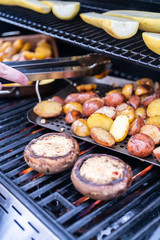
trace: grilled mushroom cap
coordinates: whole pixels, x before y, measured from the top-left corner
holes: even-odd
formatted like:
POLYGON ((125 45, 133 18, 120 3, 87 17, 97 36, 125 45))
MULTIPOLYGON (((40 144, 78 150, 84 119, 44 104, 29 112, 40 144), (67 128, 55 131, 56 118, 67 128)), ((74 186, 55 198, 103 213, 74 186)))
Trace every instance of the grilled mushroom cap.
POLYGON ((67 169, 72 166, 77 159, 79 155, 79 146, 76 140, 72 137, 64 133, 48 133, 36 139, 33 139, 26 147, 24 153, 24 157, 26 162, 30 167, 39 172, 46 174, 51 174, 61 172, 67 169))
POLYGON ((94 199, 109 200, 122 194, 130 187, 132 180, 132 172, 131 167, 120 159, 116 157, 104 154, 91 154, 79 159, 75 164, 72 170, 71 179, 76 189, 84 195, 94 199))

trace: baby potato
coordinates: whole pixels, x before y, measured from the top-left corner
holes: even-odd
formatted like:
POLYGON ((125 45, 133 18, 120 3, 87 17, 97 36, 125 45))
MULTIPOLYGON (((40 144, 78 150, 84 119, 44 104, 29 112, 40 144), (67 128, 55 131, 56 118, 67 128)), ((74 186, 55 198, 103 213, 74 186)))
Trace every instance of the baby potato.
POLYGON ((52 50, 49 48, 39 46, 37 47, 36 47, 35 51, 35 55, 37 59, 45 59, 47 57, 51 57, 52 55, 52 50))
POLYGON ((154 85, 154 84, 152 80, 153 79, 147 78, 142 78, 138 80, 134 83, 138 86, 141 85, 147 85, 153 87, 154 85))
POLYGON ((61 104, 58 103, 53 101, 49 101, 45 100, 46 101, 39 102, 33 109, 33 110, 37 115, 42 117, 45 118, 55 117, 59 115, 60 115, 61 111, 62 113, 62 108, 61 104))
POLYGON ((124 140, 128 133, 129 127, 129 120, 127 116, 125 115, 119 115, 121 116, 117 116, 113 123, 111 127, 110 132, 113 136, 114 137, 116 142, 120 142, 124 140))
POLYGON ((91 129, 95 127, 100 127, 107 130, 108 131, 109 131, 113 122, 113 120, 105 115, 100 113, 95 113, 91 115, 87 120, 88 127, 91 129))
POLYGON ((67 124, 71 124, 72 123, 78 119, 83 117, 83 116, 80 112, 76 110, 71 110, 73 111, 68 112, 65 117, 65 120, 67 124))
POLYGON ((160 128, 154 125, 147 124, 145 125, 140 129, 140 133, 141 133, 145 134, 149 136, 154 140, 155 144, 159 144, 160 142, 160 128))
POLYGON ((27 51, 25 51, 21 54, 28 60, 33 60, 31 59, 35 58, 35 53, 33 52, 27 51))
POLYGON ((75 121, 74 121, 71 126, 71 129, 75 135, 83 137, 90 136, 90 130, 87 124, 87 121, 84 119, 79 119, 75 121))
POLYGON ((145 125, 146 124, 151 124, 156 126, 160 128, 160 116, 158 115, 156 116, 152 116, 146 119, 145 125))
POLYGON ((160 146, 156 148, 153 150, 153 153, 157 160, 160 162, 160 146))
POLYGON ((77 110, 82 113, 82 105, 80 103, 76 102, 71 102, 69 103, 68 103, 63 106, 63 110, 64 114, 66 114, 71 111, 73 110, 77 110))
POLYGON ((23 46, 20 51, 20 53, 23 53, 25 51, 30 51, 31 47, 31 43, 30 42, 26 42, 23 46))
POLYGON ((124 115, 128 117, 130 124, 135 118, 135 112, 133 108, 134 107, 132 107, 125 103, 121 103, 123 104, 118 105, 116 109, 117 111, 117 116, 122 115, 124 115))
POLYGON ((51 100, 59 103, 63 106, 64 106, 64 100, 58 96, 53 96, 51 99, 51 100))
POLYGON ((103 106, 103 107, 99 109, 94 113, 101 113, 112 119, 116 119, 115 118, 117 114, 116 109, 113 107, 107 106, 103 106))
POLYGON ((99 98, 92 98, 88 100, 83 104, 83 107, 82 112, 84 116, 88 117, 95 112, 95 111, 104 106, 104 102, 103 99, 99 98))
POLYGON ((122 93, 128 100, 131 96, 133 91, 133 84, 126 84, 122 89, 122 93))
POLYGON ((153 92, 153 88, 147 85, 140 85, 138 86, 137 86, 135 90, 135 94, 136 96, 140 96, 144 94, 151 94, 153 92))
POLYGON ((135 111, 135 116, 137 119, 138 115, 142 117, 142 119, 146 119, 147 116, 145 108, 141 107, 138 107, 135 111))
POLYGON ((157 99, 156 99, 149 104, 147 108, 147 114, 149 117, 153 116, 160 115, 160 98, 159 98, 157 99))
POLYGON ((122 89, 121 88, 117 88, 117 89, 110 90, 110 91, 106 93, 106 96, 112 93, 122 93, 122 89))
POLYGON ((95 84, 83 84, 76 87, 76 88, 78 92, 92 91, 96 91, 97 85, 95 84))
POLYGON ((123 94, 114 92, 115 93, 110 93, 110 94, 104 97, 104 103, 106 106, 110 106, 115 107, 124 102, 125 100, 125 96, 123 94))
POLYGON ((22 48, 24 44, 23 39, 18 39, 13 42, 13 46, 17 51, 18 52, 19 52, 21 48, 22 48))
POLYGON ((12 43, 9 41, 5 41, 7 42, 3 42, 0 48, 0 53, 4 52, 6 49, 12 46, 12 43))
POLYGON ((141 97, 137 96, 134 95, 130 97, 128 101, 128 104, 132 106, 134 109, 137 109, 140 103, 140 98, 141 97))
POLYGON ((145 123, 144 122, 141 116, 138 115, 136 119, 130 124, 129 128, 128 135, 134 135, 140 132, 141 128, 142 127, 143 127, 145 123))
POLYGON ((99 127, 95 127, 93 128, 92 128, 90 132, 91 132, 91 136, 94 140, 94 141, 103 146, 110 147, 111 147, 115 144, 115 140, 113 136, 112 137, 111 133, 104 129, 99 127))
POLYGON ((145 107, 147 107, 150 103, 156 99, 157 99, 156 93, 153 94, 146 97, 142 100, 141 101, 141 105, 145 107))

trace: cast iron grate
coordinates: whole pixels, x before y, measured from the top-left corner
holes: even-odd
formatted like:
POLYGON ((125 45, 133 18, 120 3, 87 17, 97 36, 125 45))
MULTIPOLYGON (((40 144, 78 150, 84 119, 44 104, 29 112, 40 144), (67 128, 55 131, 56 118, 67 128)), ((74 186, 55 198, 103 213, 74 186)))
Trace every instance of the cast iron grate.
MULTIPOLYGON (((119 154, 117 155, 123 159, 132 166, 133 172, 133 183, 129 190, 123 195, 108 202, 96 201, 83 196, 75 190, 70 180, 70 169, 64 172, 53 175, 45 175, 38 173, 27 166, 23 157, 23 150, 30 140, 49 131, 29 123, 26 118, 26 114, 29 108, 35 105, 37 99, 29 99, 23 100, 19 99, 17 100, 0 100, 0 110, 2 113, 0 116, 0 182, 16 197, 10 196, 11 200, 16 198, 21 201, 21 205, 13 204, 12 215, 12 220, 15 219, 14 224, 20 229, 17 232, 17 238, 30 239, 26 235, 25 227, 20 219, 25 218, 26 210, 21 211, 22 204, 41 221, 54 233, 61 239, 74 239, 83 240, 92 239, 97 236, 97 240, 104 239, 116 239, 129 240, 136 239, 140 240, 148 239, 160 223, 160 194, 159 196, 160 183, 159 179, 160 169, 151 165, 136 160, 136 159, 119 154), (22 225, 22 229, 18 224, 22 225), (16 106, 13 111, 13 106, 16 106), (20 230, 20 236, 18 236, 20 230)), ((79 141, 80 147, 80 155, 92 153, 106 153, 111 154, 110 151, 100 147, 84 141, 79 141)), ((5 206, 5 198, 4 187, 0 187, 0 199, 3 204, 0 210, 1 223, 3 223, 3 215, 9 216, 9 208, 7 204, 5 206)), ((27 228, 31 228, 36 239, 41 239, 37 231, 40 231, 38 226, 34 220, 34 223, 29 219, 28 221, 34 226, 32 227, 27 222, 27 228)))
MULTIPOLYGON (((70 21, 63 21, 56 18, 52 13, 46 14, 41 14, 25 9, 18 7, 7 7, 0 5, 0 20, 22 27, 37 32, 43 33, 54 37, 74 44, 93 52, 98 52, 102 53, 107 54, 111 57, 113 57, 129 61, 133 63, 138 63, 145 66, 155 69, 160 70, 160 57, 156 54, 149 50, 145 45, 142 39, 142 32, 140 31, 133 37, 129 39, 123 40, 118 40, 110 36, 102 30, 94 27, 85 23, 77 16, 74 20, 70 21)), ((88 6, 81 6, 81 12, 92 11, 96 9, 88 6)), ((109 9, 98 8, 97 11, 102 12, 106 11, 109 9)))

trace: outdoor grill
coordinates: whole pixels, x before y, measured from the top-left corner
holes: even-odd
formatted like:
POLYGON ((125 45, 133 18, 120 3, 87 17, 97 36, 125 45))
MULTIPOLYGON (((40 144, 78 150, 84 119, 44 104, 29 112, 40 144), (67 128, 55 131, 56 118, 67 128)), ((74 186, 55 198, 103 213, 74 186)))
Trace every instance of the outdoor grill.
MULTIPOLYGON (((31 140, 51 131, 47 128, 30 123, 27 119, 28 111, 32 109, 37 102, 37 97, 22 97, 18 98, 8 98, 0 99, 0 239, 6 240, 15 239, 38 239, 85 240, 89 239, 96 240, 160 240, 160 183, 159 179, 160 171, 159 167, 126 155, 122 153, 103 148, 87 141, 78 139, 80 147, 80 157, 92 153, 106 153, 112 155, 118 156, 131 166, 133 171, 133 181, 132 185, 126 193, 119 197, 107 202, 97 200, 93 200, 80 194, 74 187, 70 179, 71 168, 64 172, 53 175, 45 175, 37 172, 28 167, 24 160, 23 153, 25 147, 31 140)), ((76 55, 76 53, 97 52, 105 54, 109 56, 113 62, 113 68, 110 75, 126 78, 130 80, 134 80, 138 77, 143 76, 148 77, 153 76, 153 80, 159 80, 160 60, 159 56, 150 51, 143 42, 140 32, 130 39, 120 41, 113 38, 100 29, 88 25, 82 22, 78 16, 72 21, 65 22, 57 19, 50 13, 46 15, 36 13, 29 10, 17 7, 12 7, 0 6, 0 20, 7 23, 7 30, 17 28, 27 34, 28 32, 23 28, 55 37, 57 41, 60 51, 60 55, 76 55)), ((81 12, 94 11, 102 12, 119 7, 123 8, 124 1, 112 1, 112 5, 107 3, 107 1, 91 1, 82 1, 81 12)), ((149 4, 150 1, 136 0, 129 4, 126 0, 126 8, 150 10, 155 10, 160 4, 156 0, 149 4)), ((56 80, 52 95, 61 90, 63 86, 70 89, 70 84, 63 80, 56 80)), ((56 123, 57 131, 59 131, 64 123, 61 118, 56 123)), ((75 83, 80 83, 81 79, 75 79, 75 83)), ((109 88, 111 88, 111 84, 103 82, 109 88)), ((102 90, 99 85, 98 90, 102 90)), ((98 80, 100 84, 102 80, 98 80)), ((66 132, 70 130, 66 128, 66 132)), ((48 95, 43 98, 48 98, 48 95)))

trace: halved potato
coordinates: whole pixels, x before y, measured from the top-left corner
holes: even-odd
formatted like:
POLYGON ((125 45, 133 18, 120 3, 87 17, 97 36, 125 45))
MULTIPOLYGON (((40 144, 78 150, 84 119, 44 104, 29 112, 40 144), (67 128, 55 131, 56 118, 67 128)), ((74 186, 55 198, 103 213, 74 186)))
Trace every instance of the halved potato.
POLYGON ((156 126, 160 128, 160 116, 158 115, 156 116, 152 116, 146 119, 145 125, 146 124, 151 124, 156 126))
POLYGON ((153 153, 157 160, 160 162, 160 146, 156 148, 153 150, 153 153))
POLYGON ((130 96, 131 97, 133 90, 133 84, 126 84, 122 89, 122 94, 125 95, 125 96, 128 100, 130 96))
POLYGON ((111 93, 107 95, 102 99, 104 99, 104 103, 106 106, 110 106, 115 107, 120 104, 124 102, 125 100, 125 96, 123 94, 115 92, 114 92, 112 93, 111 93))
POLYGON ((131 124, 129 128, 128 135, 134 135, 140 132, 142 125, 143 127, 145 123, 144 122, 141 116, 138 115, 138 116, 131 124))
POLYGON ((130 97, 127 103, 133 107, 135 109, 137 109, 140 103, 140 98, 141 97, 137 96, 134 95, 130 97))
POLYGON ((138 86, 141 85, 147 85, 153 87, 154 85, 154 84, 152 80, 153 79, 147 78, 142 78, 138 80, 134 83, 138 86))
POLYGON ((128 133, 129 127, 129 120, 127 116, 125 115, 119 115, 121 116, 117 116, 113 123, 111 127, 110 132, 113 136, 114 137, 116 142, 120 142, 124 140, 128 133))
POLYGON ((74 110, 76 110, 82 113, 82 108, 83 108, 81 104, 77 102, 72 102, 68 103, 63 106, 63 110, 64 114, 66 114, 71 111, 74 110))
POLYGON ((111 90, 105 94, 108 95, 112 93, 116 93, 114 92, 118 93, 122 93, 122 89, 121 88, 118 88, 116 89, 111 90))
POLYGON ((104 129, 99 127, 95 127, 93 128, 92 128, 90 132, 91 133, 91 137, 95 140, 94 141, 103 146, 110 147, 111 147, 115 144, 115 140, 111 133, 104 129))
POLYGON ((91 129, 95 127, 100 127, 106 129, 108 131, 109 131, 113 122, 113 120, 105 115, 100 113, 95 113, 91 115, 87 120, 88 127, 91 129))
POLYGON ((147 85, 139 85, 141 86, 137 86, 135 90, 135 94, 136 96, 140 96, 144 94, 151 94, 153 92, 153 88, 147 85))
POLYGON ((95 113, 101 113, 112 119, 116 119, 115 118, 117 114, 116 109, 113 107, 109 106, 105 106, 101 108, 96 111, 95 113))
POLYGON ((153 116, 160 115, 160 98, 159 98, 155 100, 150 103, 147 108, 147 114, 149 117, 153 116))
POLYGON ((141 128, 140 133, 144 133, 144 134, 148 135, 154 140, 155 144, 159 144, 160 142, 160 128, 154 125, 147 124, 145 125, 141 128))
POLYGON ((149 104, 156 99, 157 99, 156 93, 153 94, 148 96, 141 100, 141 105, 145 106, 143 107, 148 107, 149 104))
POLYGON ((142 107, 138 107, 135 111, 135 116, 137 119, 138 115, 142 117, 142 119, 146 119, 147 115, 146 113, 146 109, 142 107))
POLYGON ((134 107, 129 106, 127 103, 123 103, 119 105, 118 105, 116 109, 117 111, 117 116, 122 115, 124 115, 128 117, 130 124, 135 118, 135 112, 133 108, 134 107))
POLYGON ((84 119, 79 119, 75 121, 74 121, 71 126, 71 129, 75 135, 83 137, 89 136, 90 134, 90 130, 87 124, 87 121, 84 119))
POLYGON ((62 108, 61 104, 53 101, 46 101, 48 100, 40 102, 34 107, 33 111, 38 115, 45 118, 55 117, 59 115, 60 115, 61 111, 62 113, 62 108))
POLYGON ((76 87, 76 88, 78 92, 91 91, 95 91, 97 87, 97 84, 83 84, 76 87))

